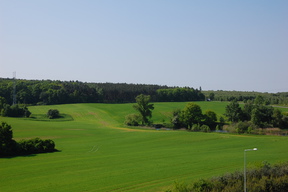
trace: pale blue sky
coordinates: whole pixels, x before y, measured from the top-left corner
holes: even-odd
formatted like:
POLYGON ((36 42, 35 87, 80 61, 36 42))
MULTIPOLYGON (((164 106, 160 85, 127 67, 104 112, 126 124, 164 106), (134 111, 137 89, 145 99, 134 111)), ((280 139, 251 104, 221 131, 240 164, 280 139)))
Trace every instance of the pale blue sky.
POLYGON ((229 90, 275 92, 281 92, 288 91, 287 79, 288 67, 288 0, 179 0, 56 0, 43 1, 35 0, 0 0, 0 77, 13 77, 13 72, 17 71, 17 78, 26 79, 75 80, 86 82, 104 82, 154 84, 173 86, 188 86, 205 90, 229 90))

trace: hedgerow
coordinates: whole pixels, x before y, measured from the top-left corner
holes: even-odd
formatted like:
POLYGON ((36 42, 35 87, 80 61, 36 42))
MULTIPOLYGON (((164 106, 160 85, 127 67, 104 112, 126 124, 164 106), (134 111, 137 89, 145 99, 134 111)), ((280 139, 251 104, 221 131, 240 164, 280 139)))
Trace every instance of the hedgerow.
POLYGON ((43 140, 39 138, 37 138, 26 140, 22 140, 18 142, 16 142, 13 138, 13 134, 12 127, 5 122, 0 123, 0 157, 12 156, 25 155, 40 153, 52 152, 56 151, 54 141, 53 141, 49 139, 43 140))

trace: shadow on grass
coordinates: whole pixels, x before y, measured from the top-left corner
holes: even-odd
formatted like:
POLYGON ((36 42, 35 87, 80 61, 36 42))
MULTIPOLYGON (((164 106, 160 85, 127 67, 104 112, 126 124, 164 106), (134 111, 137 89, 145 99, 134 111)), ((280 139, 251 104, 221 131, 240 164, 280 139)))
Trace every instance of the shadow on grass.
POLYGON ((62 152, 62 150, 59 150, 55 149, 54 151, 44 152, 29 154, 18 154, 18 155, 16 154, 14 155, 0 156, 0 160, 1 158, 4 159, 10 159, 18 157, 29 157, 27 158, 32 157, 34 157, 38 155, 39 154, 49 153, 62 152))
POLYGON ((71 115, 67 114, 60 114, 60 116, 56 118, 50 119, 46 116, 48 115, 42 114, 32 114, 32 116, 28 118, 26 118, 26 120, 39 121, 54 121, 58 122, 65 121, 73 121, 74 119, 71 115))

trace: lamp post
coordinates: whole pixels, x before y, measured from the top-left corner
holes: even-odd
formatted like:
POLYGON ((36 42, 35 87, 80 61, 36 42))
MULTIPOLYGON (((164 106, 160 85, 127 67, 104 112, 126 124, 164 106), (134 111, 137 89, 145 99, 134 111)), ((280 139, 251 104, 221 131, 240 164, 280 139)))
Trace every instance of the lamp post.
POLYGON ((259 150, 256 148, 252 148, 254 149, 245 149, 244 152, 244 192, 248 191, 247 190, 246 185, 246 151, 255 151, 259 150))

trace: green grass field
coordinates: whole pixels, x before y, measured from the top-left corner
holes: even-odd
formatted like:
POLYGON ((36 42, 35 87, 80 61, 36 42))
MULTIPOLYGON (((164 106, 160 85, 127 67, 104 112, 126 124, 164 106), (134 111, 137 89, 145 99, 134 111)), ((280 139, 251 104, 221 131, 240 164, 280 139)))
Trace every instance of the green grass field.
MULTIPOLYGON (((0 117, 0 121, 5 121, 12 126, 15 140, 39 137, 45 139, 49 138, 55 141, 56 147, 60 152, 41 154, 26 156, 0 159, 0 191, 28 191, 64 191, 164 191, 175 181, 186 182, 218 175, 243 169, 243 149, 257 147, 259 151, 247 152, 247 164, 257 164, 263 161, 274 163, 288 160, 288 138, 276 136, 237 135, 214 133, 196 133, 184 131, 163 130, 127 128, 123 123, 126 115, 134 112, 131 104, 68 104, 70 105, 46 106, 32 106, 28 109, 34 114, 32 120, 21 118, 8 118, 0 117), (56 120, 47 120, 43 115, 50 109, 58 109, 61 113, 65 114, 63 118, 56 120)), ((183 109, 187 103, 155 103, 155 109, 153 113, 153 121, 160 123, 164 121, 168 122, 170 112, 177 108, 183 109)), ((223 102, 197 102, 205 113, 209 108, 219 114, 223 114, 227 103, 223 102)))

